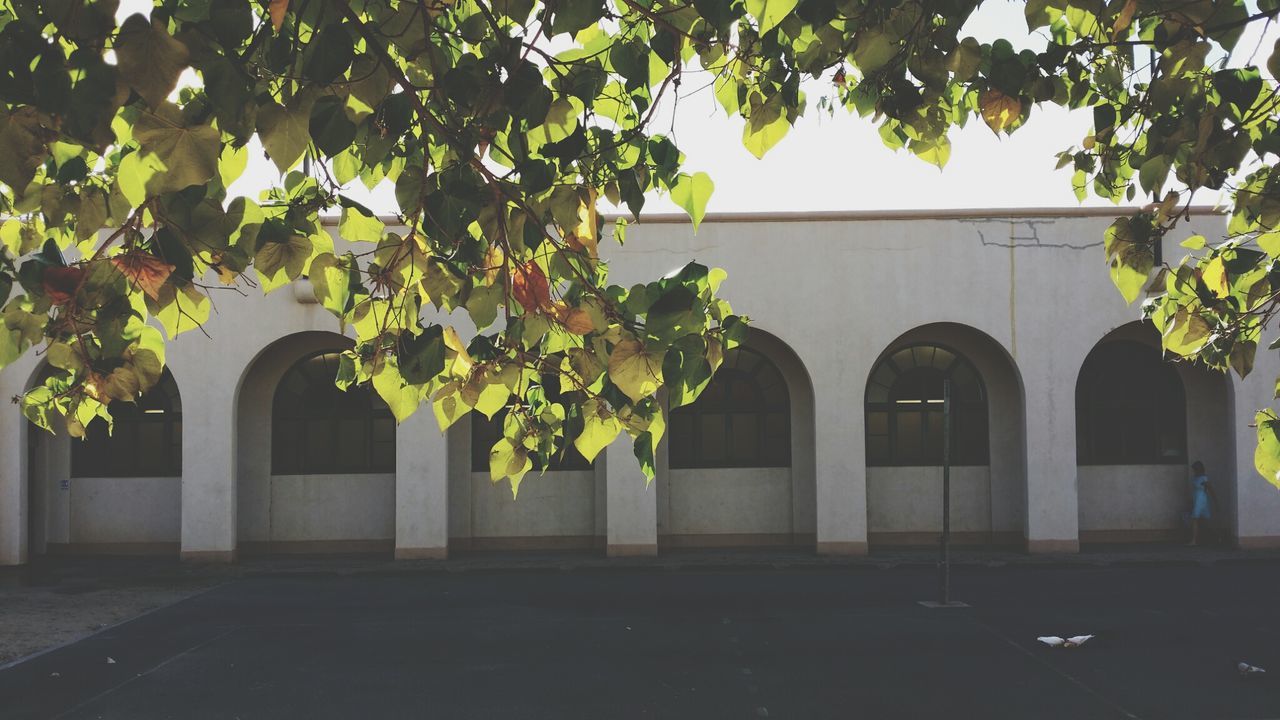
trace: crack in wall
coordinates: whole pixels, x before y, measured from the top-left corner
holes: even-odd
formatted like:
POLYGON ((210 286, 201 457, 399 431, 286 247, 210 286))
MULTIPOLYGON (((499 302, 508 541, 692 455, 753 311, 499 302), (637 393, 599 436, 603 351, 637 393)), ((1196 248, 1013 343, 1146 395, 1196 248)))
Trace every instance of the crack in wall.
POLYGON ((1000 248, 1033 248, 1085 250, 1104 246, 1104 240, 1085 242, 1049 242, 1042 239, 1039 234, 1039 226, 1054 226, 1058 221, 1053 219, 1037 220, 1005 220, 998 217, 988 219, 959 219, 958 222, 972 225, 979 238, 981 245, 1000 248), (981 226, 1008 221, 1009 229, 1009 236, 1007 241, 988 238, 981 226), (1024 234, 1018 234, 1021 228, 1024 234))

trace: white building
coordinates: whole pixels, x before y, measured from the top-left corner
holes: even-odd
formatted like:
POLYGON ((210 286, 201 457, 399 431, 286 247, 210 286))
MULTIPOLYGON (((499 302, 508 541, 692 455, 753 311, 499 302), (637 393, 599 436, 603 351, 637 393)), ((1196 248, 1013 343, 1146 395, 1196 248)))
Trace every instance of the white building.
MULTIPOLYGON (((753 321, 751 338, 698 403, 671 418, 655 482, 646 488, 625 436, 590 465, 579 459, 526 479, 518 499, 488 479, 483 423, 462 422, 442 436, 428 408, 397 428, 375 396, 333 391, 326 355, 350 343, 303 283, 267 297, 220 294, 207 332, 182 335, 167 351, 172 379, 118 424, 115 438, 77 443, 30 428, 13 404, 0 414, 0 564, 19 564, 42 553, 180 553, 183 558, 224 561, 259 552, 393 551, 398 558, 437 558, 465 550, 593 548, 615 555, 652 554, 671 547, 793 545, 833 554, 863 554, 871 547, 935 542, 940 526, 940 386, 944 375, 952 379, 954 406, 953 526, 959 542, 1019 547, 1032 552, 1073 552, 1083 543, 1174 539, 1189 503, 1187 463, 1203 460, 1222 500, 1218 521, 1240 547, 1280 546, 1280 494, 1252 470, 1254 410, 1270 401, 1280 365, 1274 353, 1260 353, 1257 369, 1245 381, 1161 361, 1154 336, 1110 284, 1100 244, 1114 209, 709 217, 695 236, 681 218, 649 218, 631 230, 625 248, 611 247, 613 281, 624 285, 656 278, 693 259, 729 271, 722 294, 753 321)), ((18 395, 40 375, 40 359, 32 353, 0 374, 0 395, 18 395)), ((1222 218, 1204 214, 1195 221, 1203 233, 1221 235, 1222 218)))

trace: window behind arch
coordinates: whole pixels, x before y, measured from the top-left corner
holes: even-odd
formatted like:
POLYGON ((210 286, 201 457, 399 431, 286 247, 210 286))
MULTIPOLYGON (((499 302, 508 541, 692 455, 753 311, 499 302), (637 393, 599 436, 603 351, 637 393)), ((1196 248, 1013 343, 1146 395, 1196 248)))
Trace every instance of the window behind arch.
POLYGON ((951 464, 956 465, 984 465, 989 463, 989 445, 987 401, 981 378, 968 360, 950 350, 936 345, 920 344, 897 350, 882 360, 874 369, 868 384, 866 402, 866 443, 867 463, 871 466, 929 466, 943 464, 943 380, 950 379, 951 417, 951 464))
POLYGON ((1083 465, 1122 464, 1181 464, 1186 462, 1186 405, 1184 388, 1175 368, 1162 360, 1159 348, 1132 341, 1112 341, 1100 345, 1089 354, 1082 367, 1076 390, 1077 444, 1077 462, 1083 465))
POLYGON ((395 471, 395 421, 385 403, 367 386, 352 386, 344 393, 335 384, 340 353, 326 352, 304 358, 289 369, 280 380, 274 396, 272 422, 272 473, 276 475, 386 473, 395 471))
POLYGON ((180 395, 171 374, 165 369, 159 382, 135 403, 115 401, 108 405, 114 427, 108 435, 108 425, 103 419, 96 419, 87 426, 84 441, 72 441, 71 477, 177 477, 182 475, 182 428, 180 395))
POLYGON ((722 365, 696 402, 671 411, 669 422, 669 467, 674 468, 788 467, 791 463, 790 401, 787 385, 778 368, 762 354, 745 347, 739 347, 726 353, 722 365))

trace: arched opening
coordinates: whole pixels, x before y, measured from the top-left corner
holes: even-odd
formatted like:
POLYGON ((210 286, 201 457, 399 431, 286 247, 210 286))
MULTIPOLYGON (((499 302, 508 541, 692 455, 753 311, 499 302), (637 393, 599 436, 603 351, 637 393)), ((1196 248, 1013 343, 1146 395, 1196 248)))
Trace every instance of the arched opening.
MULTIPOLYGON (((450 429, 450 497, 449 518, 451 551, 522 550, 575 550, 604 546, 604 488, 603 457, 590 464, 571 444, 559 449, 546 469, 535 467, 520 486, 518 499, 513 497, 508 481, 492 483, 488 458, 493 444, 502 436, 502 429, 508 410, 502 409, 491 419, 476 411, 450 429)), ((567 404, 581 401, 581 392, 561 392, 558 379, 548 377, 542 387, 548 402, 567 404)))
POLYGON ((1218 534, 1234 535, 1234 475, 1232 471, 1229 382, 1224 376, 1199 367, 1164 359, 1156 329, 1141 323, 1131 323, 1109 333, 1093 348, 1081 366, 1076 385, 1076 432, 1079 523, 1081 543, 1178 541, 1185 533, 1183 515, 1190 507, 1189 463, 1198 459, 1206 464, 1221 502, 1213 521, 1218 534))
POLYGON ((167 367, 158 383, 134 403, 117 401, 110 404, 111 426, 101 418, 88 423, 83 440, 71 439, 64 431, 53 435, 28 424, 29 527, 30 554, 177 554, 181 537, 182 431, 182 408, 178 386, 167 367))
POLYGON ((273 476, 395 473, 395 423, 389 409, 377 394, 365 386, 354 386, 343 392, 335 383, 340 355, 337 351, 320 351, 303 357, 293 364, 277 385, 272 408, 272 472, 273 476))
POLYGON ((658 521, 660 545, 667 547, 812 545, 816 522, 816 488, 814 478, 813 391, 802 362, 786 344, 772 335, 753 328, 745 344, 726 353, 721 368, 694 403, 669 411, 667 438, 658 459, 658 521))
POLYGON ((350 339, 332 333, 306 332, 280 339, 262 352, 247 371, 238 399, 237 548, 246 554, 281 553, 383 552, 393 549, 395 533, 395 490, 396 424, 384 402, 368 386, 353 386, 344 392, 335 386, 340 352, 350 346, 350 339))
POLYGON ((946 323, 920 327, 900 337, 879 357, 869 376, 865 397, 865 424, 869 544, 881 546, 935 544, 942 527, 942 474, 944 433, 944 382, 950 389, 951 524, 954 542, 973 545, 1014 545, 1021 539, 1025 477, 1021 390, 1016 370, 1004 350, 993 339, 969 327, 946 323))

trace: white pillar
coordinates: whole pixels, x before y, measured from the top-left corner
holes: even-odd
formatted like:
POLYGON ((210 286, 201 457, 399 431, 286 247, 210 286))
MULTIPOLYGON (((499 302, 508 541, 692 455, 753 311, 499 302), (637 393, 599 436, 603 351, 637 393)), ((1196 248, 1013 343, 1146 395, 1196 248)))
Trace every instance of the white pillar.
POLYGON ((652 556, 657 554, 657 498, 656 481, 648 484, 633 453, 633 439, 625 433, 621 433, 617 439, 604 450, 606 479, 606 552, 608 556, 652 556))
POLYGON ((0 400, 4 401, 0 413, 0 566, 24 564, 28 561, 28 475, 27 422, 17 404, 11 403, 7 400, 25 392, 27 380, 33 375, 38 362, 31 350, 26 355, 0 372, 0 400))
MULTIPOLYGON (((1232 383, 1234 397, 1233 422, 1234 434, 1235 478, 1228 477, 1228 468, 1208 468, 1209 476, 1215 487, 1224 487, 1234 479, 1237 522, 1237 541, 1240 548, 1251 549, 1280 547, 1280 490, 1272 485, 1257 472, 1254 465, 1254 453, 1256 446, 1256 429, 1252 427, 1257 410, 1268 407, 1277 408, 1277 402, 1273 400, 1275 379, 1280 372, 1280 359, 1275 352, 1259 349, 1253 372, 1243 380, 1233 374, 1232 383)), ((1218 493, 1221 500, 1226 493, 1218 493)))
POLYGON ((193 381, 180 386, 184 411, 183 424, 181 555, 183 560, 207 562, 233 562, 236 557, 236 486, 237 480, 235 391, 222 383, 193 381))
POLYGON ((396 429, 396 520, 395 559, 443 559, 447 556, 448 534, 448 466, 447 437, 440 430, 429 403, 424 403, 417 411, 396 429))
POLYGON ((1024 386, 1026 390, 1026 550, 1032 553, 1073 553, 1079 551, 1079 545, 1074 382, 1052 382, 1052 378, 1037 372, 1038 367, 1024 365, 1024 386))
MULTIPOLYGON (((865 415, 862 395, 866 376, 864 371, 860 382, 840 377, 813 376, 815 387, 822 388, 815 396, 816 552, 828 555, 862 555, 867 553, 867 504, 865 444, 865 415)), ((848 374, 853 378, 862 369, 860 364, 858 370, 848 374)))
MULTIPOLYGON (((25 480, 27 456, 23 425, 25 421, 17 405, 6 402, 0 416, 0 565, 18 565, 27 562, 28 516, 27 484, 25 480)), ((5 396, 11 396, 10 388, 5 384, 5 396)))

